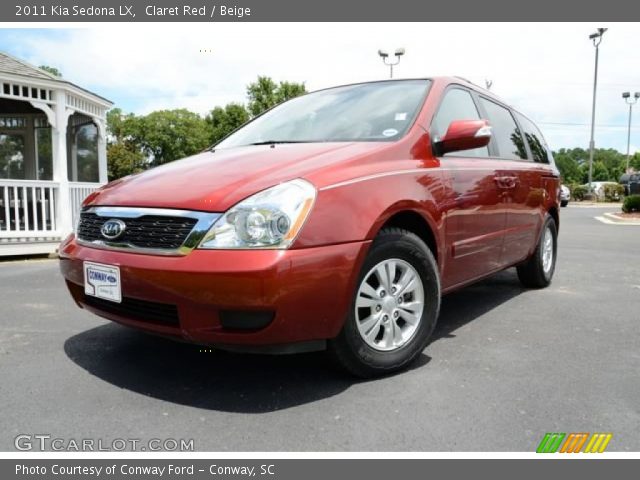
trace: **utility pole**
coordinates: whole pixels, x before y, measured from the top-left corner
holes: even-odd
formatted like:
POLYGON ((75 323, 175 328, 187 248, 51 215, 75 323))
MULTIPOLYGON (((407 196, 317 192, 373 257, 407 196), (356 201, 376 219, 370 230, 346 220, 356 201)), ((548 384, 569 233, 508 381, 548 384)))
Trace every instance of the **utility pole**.
POLYGON ((589 167, 588 176, 589 194, 593 194, 592 182, 593 168, 593 163, 595 144, 594 140, 595 118, 596 100, 599 53, 599 46, 602 40, 603 35, 607 30, 607 28, 598 28, 596 32, 590 35, 588 39, 592 40, 595 50, 595 64, 594 75, 593 96, 592 105, 591 126, 591 130, 589 148, 590 151, 589 156, 589 167))
POLYGON ((640 97, 640 92, 635 92, 632 98, 631 92, 623 92, 622 97, 629 106, 628 125, 627 148, 627 154, 625 174, 629 172, 630 162, 630 143, 631 131, 632 115, 632 111, 633 105, 637 102, 640 97))

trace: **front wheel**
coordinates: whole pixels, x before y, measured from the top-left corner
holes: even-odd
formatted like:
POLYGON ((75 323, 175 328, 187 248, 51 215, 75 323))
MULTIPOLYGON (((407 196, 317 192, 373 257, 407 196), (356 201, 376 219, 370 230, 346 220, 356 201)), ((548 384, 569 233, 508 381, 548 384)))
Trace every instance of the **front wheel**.
POLYGON ((362 377, 373 377, 394 372, 403 368, 418 356, 426 346, 436 324, 440 303, 440 285, 437 266, 430 250, 420 238, 411 232, 396 228, 389 228, 382 231, 374 241, 360 273, 349 313, 344 326, 338 337, 329 342, 329 351, 340 364, 352 374, 362 377))
POLYGON ((557 253, 557 227, 555 221, 551 216, 547 214, 538 243, 531 257, 524 263, 517 267, 517 273, 520 280, 523 285, 530 288, 544 288, 550 284, 554 273, 557 253))

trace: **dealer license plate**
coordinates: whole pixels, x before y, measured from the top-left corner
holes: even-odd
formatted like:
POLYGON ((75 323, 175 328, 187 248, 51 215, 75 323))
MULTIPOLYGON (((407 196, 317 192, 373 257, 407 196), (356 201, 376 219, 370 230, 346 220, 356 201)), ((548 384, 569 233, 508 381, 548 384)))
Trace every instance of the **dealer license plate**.
POLYGON ((84 276, 85 294, 99 298, 119 303, 122 301, 121 289, 120 272, 119 267, 91 262, 84 262, 84 276))

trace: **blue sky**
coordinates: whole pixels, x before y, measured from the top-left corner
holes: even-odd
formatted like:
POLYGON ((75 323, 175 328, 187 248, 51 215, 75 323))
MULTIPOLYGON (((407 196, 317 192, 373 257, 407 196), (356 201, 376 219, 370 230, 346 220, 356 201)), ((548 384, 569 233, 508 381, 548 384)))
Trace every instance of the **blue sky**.
MULTIPOLYGON (((81 29, 0 29, 0 49, 34 64, 47 64, 59 68, 67 79, 112 100, 118 108, 137 113, 145 113, 156 109, 185 107, 203 114, 215 107, 231 101, 245 102, 245 85, 260 75, 268 75, 277 80, 304 81, 310 90, 351 82, 385 78, 388 73, 375 52, 380 48, 392 49, 402 46, 407 51, 396 71, 398 77, 421 77, 433 75, 460 75, 484 86, 485 78, 493 81, 492 91, 537 121, 553 149, 588 145, 594 50, 587 37, 598 26, 610 27, 602 43, 596 124, 596 145, 626 151, 627 118, 628 110, 621 97, 622 90, 640 91, 640 67, 632 61, 640 48, 637 24, 592 25, 584 24, 237 24, 103 24, 81 29)), ((632 129, 632 152, 640 148, 640 114, 638 110, 632 129)))

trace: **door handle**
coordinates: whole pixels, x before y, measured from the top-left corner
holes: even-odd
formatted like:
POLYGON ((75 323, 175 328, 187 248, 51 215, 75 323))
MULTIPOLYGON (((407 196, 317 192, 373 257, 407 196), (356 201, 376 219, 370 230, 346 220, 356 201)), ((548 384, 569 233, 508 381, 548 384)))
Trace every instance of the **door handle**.
POLYGON ((498 187, 506 189, 513 189, 517 186, 518 182, 518 178, 515 176, 495 176, 495 180, 498 186, 498 187))

